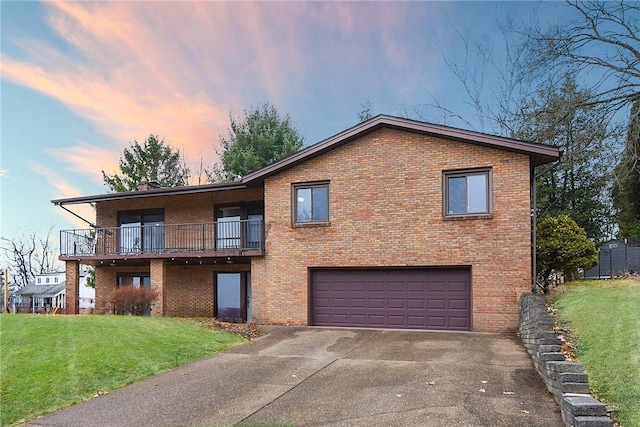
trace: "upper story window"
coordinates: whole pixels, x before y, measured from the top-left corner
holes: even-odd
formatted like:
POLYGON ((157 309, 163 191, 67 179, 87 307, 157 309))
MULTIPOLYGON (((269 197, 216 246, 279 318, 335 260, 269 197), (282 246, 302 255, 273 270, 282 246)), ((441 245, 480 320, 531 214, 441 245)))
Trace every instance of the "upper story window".
POLYGON ((294 225, 313 224, 329 224, 329 181, 299 184, 293 184, 292 189, 292 221, 294 225))
POLYGON ((443 173, 443 185, 444 189, 443 202, 444 217, 454 217, 469 216, 488 215, 492 213, 492 172, 490 168, 453 171, 447 171, 443 173))

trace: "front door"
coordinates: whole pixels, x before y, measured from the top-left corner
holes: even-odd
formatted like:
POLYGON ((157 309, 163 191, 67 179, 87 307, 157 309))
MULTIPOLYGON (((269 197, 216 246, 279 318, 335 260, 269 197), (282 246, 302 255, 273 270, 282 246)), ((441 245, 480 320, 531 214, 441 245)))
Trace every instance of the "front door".
POLYGON ((215 317, 222 321, 237 323, 245 323, 250 316, 248 306, 248 299, 250 294, 249 273, 244 273, 216 273, 215 288, 215 317))

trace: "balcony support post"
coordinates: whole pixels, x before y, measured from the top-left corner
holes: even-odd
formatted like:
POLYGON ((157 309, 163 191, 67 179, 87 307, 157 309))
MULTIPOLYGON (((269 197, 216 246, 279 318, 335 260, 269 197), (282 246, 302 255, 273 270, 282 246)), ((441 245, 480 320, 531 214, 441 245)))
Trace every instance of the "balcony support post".
POLYGON ((153 304, 151 310, 151 316, 165 316, 165 291, 164 293, 166 278, 166 266, 163 259, 150 259, 150 272, 151 288, 157 290, 158 294, 158 297, 153 304))
POLYGON ((66 261, 65 297, 65 309, 66 314, 71 314, 75 315, 79 314, 79 281, 80 277, 79 268, 79 261, 66 261))

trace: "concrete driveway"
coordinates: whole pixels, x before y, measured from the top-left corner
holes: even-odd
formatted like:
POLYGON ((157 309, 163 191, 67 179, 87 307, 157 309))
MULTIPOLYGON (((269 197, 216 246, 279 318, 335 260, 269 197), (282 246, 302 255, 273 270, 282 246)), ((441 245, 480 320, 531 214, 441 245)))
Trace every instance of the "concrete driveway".
POLYGON ((30 426, 221 426, 240 424, 258 425, 263 423, 308 426, 562 426, 559 409, 541 382, 520 342, 515 338, 485 334, 277 327, 268 329, 269 335, 231 350, 159 375, 30 422, 30 426))

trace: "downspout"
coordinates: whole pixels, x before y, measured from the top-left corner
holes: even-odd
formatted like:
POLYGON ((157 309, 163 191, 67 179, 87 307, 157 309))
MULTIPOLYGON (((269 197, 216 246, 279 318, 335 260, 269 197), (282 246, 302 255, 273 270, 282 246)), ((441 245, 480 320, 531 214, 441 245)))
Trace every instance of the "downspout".
POLYGON ((532 183, 533 211, 532 242, 532 279, 531 290, 533 294, 537 294, 537 186, 535 172, 535 167, 532 167, 531 178, 532 176, 532 183))

